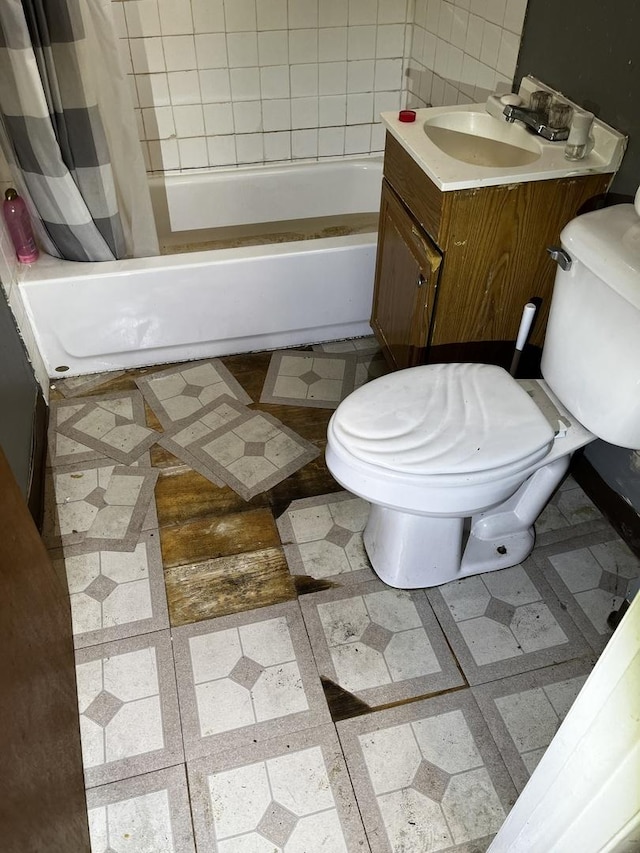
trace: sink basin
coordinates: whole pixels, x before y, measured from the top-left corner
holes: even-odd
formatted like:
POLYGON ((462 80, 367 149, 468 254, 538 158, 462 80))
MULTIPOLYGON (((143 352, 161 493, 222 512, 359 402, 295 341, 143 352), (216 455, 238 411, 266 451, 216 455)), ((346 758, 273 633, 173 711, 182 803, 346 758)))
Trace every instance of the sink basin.
POLYGON ((463 162, 479 166, 498 168, 506 168, 526 165, 534 162, 541 156, 542 148, 538 140, 521 126, 497 119, 485 112, 473 111, 450 111, 428 118, 424 123, 424 131, 428 138, 441 150, 449 156, 463 162))

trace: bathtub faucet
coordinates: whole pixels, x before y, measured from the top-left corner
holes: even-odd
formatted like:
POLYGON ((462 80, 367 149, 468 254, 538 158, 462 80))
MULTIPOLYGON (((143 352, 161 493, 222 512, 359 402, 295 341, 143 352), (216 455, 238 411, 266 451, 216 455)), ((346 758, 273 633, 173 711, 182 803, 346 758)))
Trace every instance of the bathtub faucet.
POLYGON ((507 105, 504 109, 503 114, 507 122, 511 123, 517 120, 523 122, 531 132, 541 136, 548 141, 562 141, 568 138, 569 129, 565 127, 563 128, 552 128, 546 124, 546 115, 521 106, 507 105))

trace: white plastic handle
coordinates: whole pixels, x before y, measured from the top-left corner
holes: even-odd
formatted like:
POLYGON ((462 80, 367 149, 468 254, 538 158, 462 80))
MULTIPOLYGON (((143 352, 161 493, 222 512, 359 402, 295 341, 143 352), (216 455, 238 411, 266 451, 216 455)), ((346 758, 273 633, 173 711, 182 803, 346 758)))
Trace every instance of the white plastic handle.
POLYGON ((535 304, 531 303, 527 303, 524 308, 517 337, 516 345, 515 347, 517 351, 522 351, 528 337, 536 310, 535 304))

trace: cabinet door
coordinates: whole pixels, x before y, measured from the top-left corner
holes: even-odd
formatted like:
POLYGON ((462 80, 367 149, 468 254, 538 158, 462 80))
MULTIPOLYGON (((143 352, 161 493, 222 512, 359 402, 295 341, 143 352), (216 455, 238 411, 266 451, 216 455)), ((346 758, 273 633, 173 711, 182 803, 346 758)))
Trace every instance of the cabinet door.
POLYGON ((387 183, 383 180, 375 286, 371 325, 391 366, 397 369, 413 366, 424 362, 428 343, 438 278, 442 258, 437 248, 405 209, 387 183))

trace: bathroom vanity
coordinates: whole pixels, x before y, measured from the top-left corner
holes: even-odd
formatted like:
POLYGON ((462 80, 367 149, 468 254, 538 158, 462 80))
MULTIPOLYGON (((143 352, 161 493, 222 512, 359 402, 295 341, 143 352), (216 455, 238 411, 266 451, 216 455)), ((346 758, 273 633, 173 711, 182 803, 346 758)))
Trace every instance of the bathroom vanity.
POLYGON ((596 130, 596 144, 588 159, 577 165, 564 160, 562 143, 550 143, 484 114, 478 105, 419 110, 417 121, 408 125, 399 122, 396 115, 382 114, 387 129, 374 296, 371 325, 390 365, 396 369, 432 362, 456 361, 509 362, 524 304, 533 300, 540 305, 529 342, 542 346, 556 266, 545 250, 559 243, 560 230, 592 199, 606 191, 624 152, 624 137, 608 128, 596 130), (430 121, 453 128, 433 142, 426 133, 430 121), (494 155, 514 160, 513 166, 489 166, 494 155), (467 152, 459 148, 471 131, 477 134, 467 152), (495 123, 496 129, 486 153, 482 148, 495 123), (458 146, 454 157, 446 152, 447 145, 458 146))

